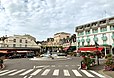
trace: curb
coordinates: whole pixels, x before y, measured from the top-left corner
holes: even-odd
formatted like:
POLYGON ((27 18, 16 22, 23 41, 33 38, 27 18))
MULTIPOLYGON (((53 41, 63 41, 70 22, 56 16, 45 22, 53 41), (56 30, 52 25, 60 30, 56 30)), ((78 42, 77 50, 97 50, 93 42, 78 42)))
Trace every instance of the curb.
POLYGON ((0 70, 2 70, 6 67, 5 66, 3 63, 3 68, 0 68, 0 70))
POLYGON ((112 78, 112 77, 108 75, 103 72, 105 70, 104 69, 97 71, 105 76, 105 78, 112 78))

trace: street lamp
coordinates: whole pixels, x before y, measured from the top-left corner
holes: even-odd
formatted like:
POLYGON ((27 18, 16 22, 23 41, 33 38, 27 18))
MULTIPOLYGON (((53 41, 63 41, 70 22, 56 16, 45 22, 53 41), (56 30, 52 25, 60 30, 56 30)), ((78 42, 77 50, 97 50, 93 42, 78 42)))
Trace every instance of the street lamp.
POLYGON ((97 51, 96 51, 97 63, 99 66, 99 52, 98 50, 99 46, 98 48, 99 44, 95 41, 95 46, 97 51))

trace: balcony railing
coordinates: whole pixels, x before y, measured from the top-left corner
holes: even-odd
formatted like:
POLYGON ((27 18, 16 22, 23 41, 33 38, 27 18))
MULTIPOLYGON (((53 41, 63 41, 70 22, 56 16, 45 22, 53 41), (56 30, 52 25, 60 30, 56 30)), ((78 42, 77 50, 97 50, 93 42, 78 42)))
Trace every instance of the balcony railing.
POLYGON ((89 30, 91 28, 89 27, 85 27, 85 30, 89 30))
POLYGON ((104 35, 102 38, 103 41, 106 41, 107 39, 106 35, 105 37, 104 35))
POLYGON ((82 31, 84 30, 82 29, 77 29, 77 32, 82 31))
POLYGON ((98 27, 98 25, 93 25, 91 28, 93 29, 98 27))
POLYGON ((110 20, 109 23, 109 24, 114 25, 114 20, 110 20))
POLYGON ((107 23, 104 23, 100 24, 100 27, 106 27, 107 25, 107 23))

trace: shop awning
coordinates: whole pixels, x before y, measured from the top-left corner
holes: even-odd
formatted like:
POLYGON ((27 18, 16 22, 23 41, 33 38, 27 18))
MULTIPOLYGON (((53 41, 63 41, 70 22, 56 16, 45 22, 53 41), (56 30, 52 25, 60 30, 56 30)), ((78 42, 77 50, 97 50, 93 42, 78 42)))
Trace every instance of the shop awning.
POLYGON ((99 48, 93 47, 83 47, 79 48, 80 51, 84 51, 87 52, 92 51, 93 52, 98 50, 99 51, 100 51, 104 48, 102 47, 97 47, 99 48))
POLYGON ((0 50, 0 53, 8 53, 7 50, 0 50))

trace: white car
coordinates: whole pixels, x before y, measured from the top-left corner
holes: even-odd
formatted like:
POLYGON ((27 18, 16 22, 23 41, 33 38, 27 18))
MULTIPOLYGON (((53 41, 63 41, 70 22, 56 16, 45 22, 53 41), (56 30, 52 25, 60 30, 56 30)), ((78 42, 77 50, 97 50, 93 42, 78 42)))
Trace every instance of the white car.
POLYGON ((50 54, 41 54, 43 55, 39 55, 42 57, 50 57, 50 54))

